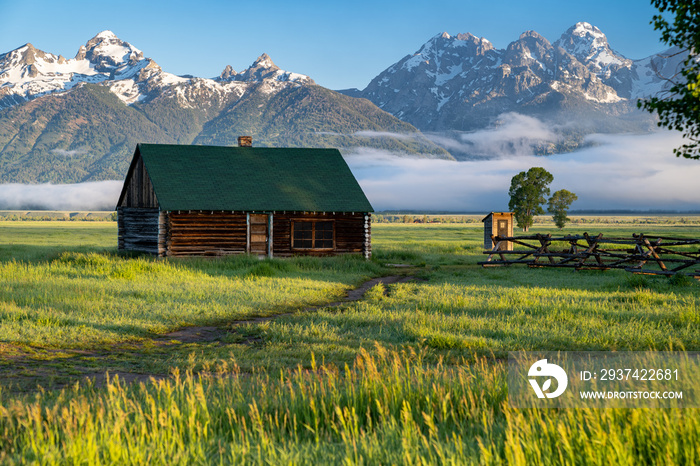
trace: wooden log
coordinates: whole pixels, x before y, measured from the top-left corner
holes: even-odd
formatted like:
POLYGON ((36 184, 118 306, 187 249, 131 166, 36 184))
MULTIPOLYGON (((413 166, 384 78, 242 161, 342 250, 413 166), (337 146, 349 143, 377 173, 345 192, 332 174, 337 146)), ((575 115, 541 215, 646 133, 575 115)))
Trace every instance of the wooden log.
POLYGON ((681 275, 685 275, 693 277, 700 277, 700 271, 696 271, 692 273, 684 274, 686 273, 680 273, 672 271, 655 271, 635 269, 630 268, 625 270, 632 273, 640 275, 661 275, 670 276, 678 274, 681 275))
POLYGON ((659 266, 663 271, 667 270, 667 268, 657 253, 655 249, 655 246, 663 240, 659 239, 656 242, 653 246, 647 238, 642 238, 644 245, 648 248, 651 255, 656 259, 659 266))

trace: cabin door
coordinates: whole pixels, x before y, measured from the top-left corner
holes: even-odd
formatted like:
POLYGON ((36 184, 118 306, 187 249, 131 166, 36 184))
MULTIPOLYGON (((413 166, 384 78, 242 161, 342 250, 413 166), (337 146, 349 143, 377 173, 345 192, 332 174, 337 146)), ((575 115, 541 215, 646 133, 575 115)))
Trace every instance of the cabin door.
POLYGON ((268 228, 269 223, 267 214, 249 214, 249 250, 250 254, 264 255, 268 254, 269 229, 268 228))

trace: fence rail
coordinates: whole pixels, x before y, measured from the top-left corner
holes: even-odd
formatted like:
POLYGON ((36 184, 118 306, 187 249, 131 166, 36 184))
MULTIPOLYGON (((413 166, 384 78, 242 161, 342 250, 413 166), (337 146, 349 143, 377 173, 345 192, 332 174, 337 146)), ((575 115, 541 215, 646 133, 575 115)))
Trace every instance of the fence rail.
POLYGON ((700 269, 688 270, 695 266, 700 267, 700 239, 691 239, 639 234, 633 234, 631 239, 617 237, 605 238, 602 233, 594 236, 585 233, 581 235, 568 235, 555 237, 550 234, 538 234, 523 236, 492 236, 494 248, 483 253, 489 255, 486 261, 479 262, 483 267, 506 266, 517 264, 524 264, 530 267, 553 267, 583 269, 622 269, 639 274, 669 275, 682 274, 700 278, 700 269), (509 242, 512 248, 506 247, 509 242))

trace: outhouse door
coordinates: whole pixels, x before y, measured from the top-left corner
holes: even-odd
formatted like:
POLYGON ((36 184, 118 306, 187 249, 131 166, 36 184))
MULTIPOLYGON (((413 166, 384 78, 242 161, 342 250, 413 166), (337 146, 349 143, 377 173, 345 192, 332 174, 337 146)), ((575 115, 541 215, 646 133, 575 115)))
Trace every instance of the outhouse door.
MULTIPOLYGON (((497 222, 497 236, 502 237, 509 237, 509 229, 508 220, 503 219, 499 219, 497 222)), ((507 250, 508 246, 506 242, 502 242, 499 249, 507 250)))

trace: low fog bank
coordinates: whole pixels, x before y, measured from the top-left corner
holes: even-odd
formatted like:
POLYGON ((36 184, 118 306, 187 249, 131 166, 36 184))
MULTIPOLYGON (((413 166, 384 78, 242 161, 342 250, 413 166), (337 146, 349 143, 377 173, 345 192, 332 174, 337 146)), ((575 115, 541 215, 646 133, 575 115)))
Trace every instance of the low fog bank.
POLYGON ((493 126, 476 131, 463 133, 463 132, 429 133, 425 136, 433 142, 447 150, 457 159, 487 159, 534 154, 537 149, 542 150, 544 146, 554 145, 562 136, 558 133, 564 126, 548 124, 534 117, 512 112, 501 114, 493 126))
MULTIPOLYGON (((376 210, 479 211, 483 212, 507 210, 510 181, 515 174, 535 166, 542 166, 554 175, 551 190, 567 189, 576 193, 579 199, 571 207, 577 210, 666 210, 683 211, 700 209, 700 161, 676 158, 671 151, 683 142, 679 133, 665 131, 645 135, 592 135, 585 138, 590 147, 572 153, 544 156, 525 155, 520 151, 507 153, 495 158, 484 160, 460 161, 430 160, 406 157, 371 149, 357 149, 345 152, 346 160, 376 210)), ((489 145, 488 132, 476 136, 480 144, 489 145)), ((493 143, 497 145, 498 132, 493 132, 493 143)))
POLYGON ((656 121, 647 111, 634 109, 631 113, 615 117, 609 115, 605 116, 581 115, 574 120, 561 119, 551 114, 546 120, 514 112, 502 113, 488 127, 471 132, 453 131, 424 134, 428 139, 447 150, 458 160, 479 160, 528 155, 550 155, 580 150, 594 144, 583 135, 600 133, 611 134, 646 134, 657 130, 656 121))
MULTIPOLYGON (((551 190, 567 189, 576 193, 579 199, 572 205, 571 210, 700 211, 700 161, 677 158, 672 153, 673 148, 681 145, 683 140, 679 133, 666 131, 643 135, 591 135, 586 138, 586 148, 575 152, 548 156, 532 156, 525 136, 548 137, 547 129, 533 119, 516 117, 509 119, 512 132, 489 130, 473 134, 469 143, 498 152, 491 158, 461 161, 407 157, 372 148, 356 148, 342 151, 346 160, 376 210, 483 212, 507 210, 510 180, 516 173, 540 165, 555 175, 551 190), (503 149, 503 140, 508 141, 507 150, 503 149)), ((0 185, 0 210, 113 210, 122 187, 122 181, 100 181, 76 184, 0 185)))
POLYGON ((72 210, 109 211, 114 209, 117 202, 123 185, 122 181, 99 181, 74 184, 38 184, 34 185, 14 184, 8 184, 0 185, 0 209, 7 210, 72 210))

